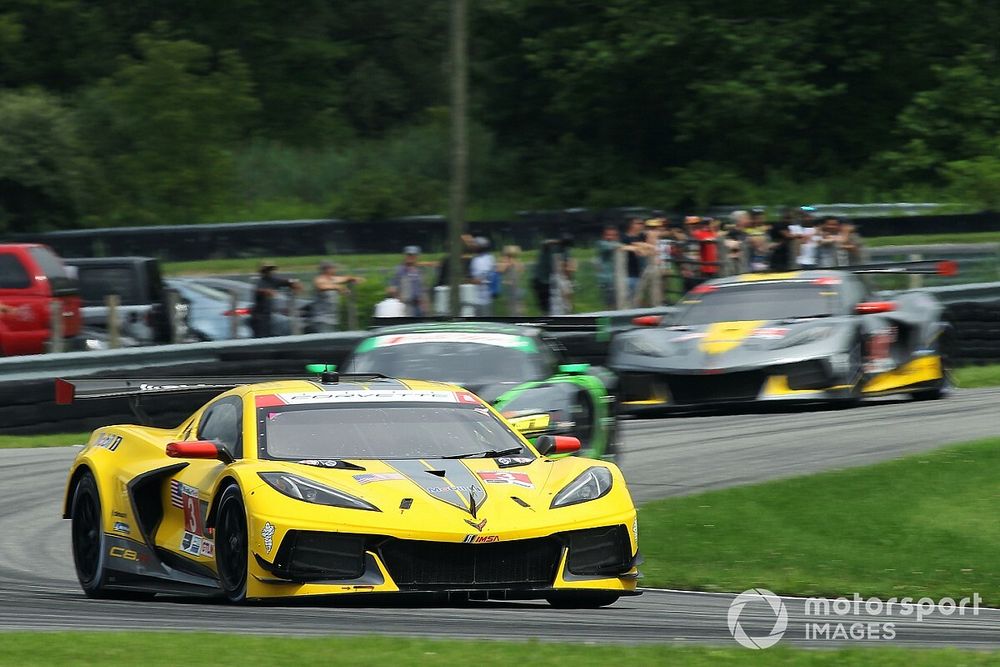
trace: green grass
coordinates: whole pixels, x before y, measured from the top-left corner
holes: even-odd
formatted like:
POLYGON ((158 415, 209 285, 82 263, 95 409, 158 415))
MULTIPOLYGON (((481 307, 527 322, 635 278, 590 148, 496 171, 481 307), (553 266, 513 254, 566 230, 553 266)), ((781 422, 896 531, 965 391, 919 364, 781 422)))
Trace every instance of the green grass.
MULTIPOLYGON (((714 666, 721 664, 737 666, 795 666, 812 667, 839 666, 930 667, 940 665, 994 665, 1000 654, 949 649, 916 651, 889 647, 810 651, 778 647, 761 652, 734 647, 683 647, 664 644, 612 646, 584 644, 500 641, 434 640, 370 636, 358 638, 294 638, 185 633, 119 632, 73 633, 3 633, 4 650, 0 654, 0 665, 61 665, 114 666, 141 663, 147 667, 184 665, 188 666, 237 664, 244 667, 282 665, 339 665, 450 666, 472 662, 478 665, 498 666, 530 662, 533 666, 566 665, 604 667, 609 664, 714 666)), ((531 627, 525 627, 522 634, 531 636, 531 627)))
POLYGON ((1000 364, 976 366, 970 366, 957 369, 954 371, 955 381, 959 387, 968 388, 978 388, 985 387, 1000 386, 1000 364))
POLYGON ((997 558, 1000 530, 995 511, 1000 502, 1000 437, 861 468, 838 471, 650 503, 639 509, 640 544, 645 557, 643 585, 714 591, 739 591, 759 586, 784 594, 837 596, 856 592, 867 596, 962 597, 977 592, 992 606, 1000 605, 1000 562, 997 558))
POLYGON ((0 449, 11 448, 29 448, 76 445, 81 445, 86 443, 89 437, 89 433, 60 433, 58 434, 36 435, 0 435, 0 449))
POLYGON ((950 243, 993 243, 1000 242, 1000 231, 989 231, 985 232, 930 234, 920 234, 893 236, 865 238, 863 242, 870 247, 877 247, 903 245, 916 245, 950 243))

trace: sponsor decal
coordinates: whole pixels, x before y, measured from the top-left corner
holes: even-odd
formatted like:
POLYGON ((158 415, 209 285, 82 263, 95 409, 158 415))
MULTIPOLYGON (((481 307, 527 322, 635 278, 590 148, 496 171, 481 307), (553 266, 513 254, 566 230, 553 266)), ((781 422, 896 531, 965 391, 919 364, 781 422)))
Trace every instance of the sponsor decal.
POLYGON ((535 488, 528 474, 524 473, 499 471, 495 472, 489 471, 481 471, 476 473, 486 484, 510 484, 526 488, 535 488))
POLYGON ((342 461, 334 460, 324 460, 309 459, 305 460, 300 460, 296 462, 303 465, 308 465, 318 467, 334 468, 341 467, 345 467, 342 461))
POLYGON ((265 547, 266 553, 270 553, 273 547, 273 536, 275 532, 275 527, 270 522, 266 522, 262 529, 261 534, 265 547))
POLYGON ((459 392, 455 392, 456 401, 461 404, 474 405, 478 406, 482 403, 480 399, 469 392, 461 391, 459 392))
POLYGON ((468 543, 479 544, 499 542, 500 540, 499 536, 495 535, 480 535, 470 534, 463 539, 463 543, 468 543))
POLYGON ((402 480, 406 478, 400 473, 368 473, 362 474, 353 475, 353 477, 359 484, 365 484, 382 481, 402 480))
POLYGON ((455 392, 447 391, 385 390, 378 391, 362 390, 322 392, 318 393, 306 393, 282 394, 276 395, 286 403, 291 405, 304 404, 329 403, 397 402, 430 402, 451 403, 460 402, 455 392))
POLYGON ((203 541, 203 537, 190 532, 184 532, 180 546, 180 550, 186 553, 196 556, 200 555, 203 541))
POLYGON ((198 489, 173 479, 170 483, 171 505, 179 509, 184 509, 184 497, 187 496, 199 497, 198 489))
POLYGON ((113 530, 125 534, 130 534, 130 528, 128 524, 123 522, 115 522, 113 526, 113 530))
POLYGON ((433 494, 464 491, 471 494, 478 493, 478 489, 473 486, 466 486, 444 486, 426 487, 427 491, 433 494))
POLYGON ((487 522, 485 518, 478 522, 478 523, 473 521, 469 519, 465 519, 465 522, 469 525, 477 529, 481 533, 487 522))
POLYGON ((196 384, 184 384, 162 385, 154 385, 145 383, 141 383, 138 387, 140 391, 164 391, 190 389, 201 388, 208 388, 215 385, 211 385, 202 383, 196 384))
POLYGON ((380 336, 375 339, 374 347, 390 347, 398 345, 434 342, 445 343, 473 343, 500 347, 515 348, 524 347, 526 340, 523 336, 504 334, 468 332, 429 332, 427 333, 417 333, 380 336))
POLYGON ((201 556, 210 558, 214 556, 214 541, 207 538, 202 539, 200 554, 201 556))
POLYGON ((113 510, 112 512, 112 516, 116 518, 126 518, 127 514, 123 512, 121 512, 117 510, 113 510))
POLYGON ((782 327, 762 327, 754 331, 751 337, 769 340, 775 340, 780 339, 787 335, 789 329, 782 327))
POLYGON ((183 507, 185 531, 201 536, 205 533, 203 520, 199 498, 195 495, 183 494, 183 507))
POLYGON ((500 457, 495 460, 498 466, 503 468, 508 467, 523 466, 531 463, 534 459, 527 457, 500 457))
POLYGON ((104 448, 110 451, 116 451, 122 440, 122 436, 112 434, 102 433, 97 439, 94 444, 94 446, 104 448))
POLYGON ((109 550, 108 554, 112 557, 136 562, 139 561, 138 553, 134 550, 118 546, 112 546, 109 550))

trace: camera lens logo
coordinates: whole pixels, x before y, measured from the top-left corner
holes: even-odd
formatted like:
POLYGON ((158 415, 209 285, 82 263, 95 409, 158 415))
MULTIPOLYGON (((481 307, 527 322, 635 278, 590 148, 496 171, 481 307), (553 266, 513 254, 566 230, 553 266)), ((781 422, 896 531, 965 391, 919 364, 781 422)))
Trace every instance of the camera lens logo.
POLYGON ((737 596, 730 605, 727 617, 729 630, 735 641, 745 648, 754 649, 765 649, 775 645, 780 641, 787 628, 788 620, 787 611, 783 602, 776 594, 766 589, 758 588, 745 591, 737 596), (751 636, 746 633, 740 622, 740 616, 743 609, 748 603, 760 601, 766 603, 775 615, 775 622, 769 634, 762 636, 751 636))

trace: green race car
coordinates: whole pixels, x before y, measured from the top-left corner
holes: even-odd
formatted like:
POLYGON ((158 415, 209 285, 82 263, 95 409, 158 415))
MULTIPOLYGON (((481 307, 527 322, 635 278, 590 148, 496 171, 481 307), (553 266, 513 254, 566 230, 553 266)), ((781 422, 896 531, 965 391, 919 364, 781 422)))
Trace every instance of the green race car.
POLYGON ((393 326, 379 329, 360 342, 345 362, 344 370, 349 373, 380 373, 388 376, 441 381, 460 385, 492 403, 523 433, 533 440, 542 435, 573 435, 582 442, 581 455, 612 460, 617 458, 617 404, 614 394, 615 376, 605 369, 584 364, 566 363, 563 350, 554 340, 547 339, 542 328, 532 326, 478 322, 447 323, 439 322, 393 326))

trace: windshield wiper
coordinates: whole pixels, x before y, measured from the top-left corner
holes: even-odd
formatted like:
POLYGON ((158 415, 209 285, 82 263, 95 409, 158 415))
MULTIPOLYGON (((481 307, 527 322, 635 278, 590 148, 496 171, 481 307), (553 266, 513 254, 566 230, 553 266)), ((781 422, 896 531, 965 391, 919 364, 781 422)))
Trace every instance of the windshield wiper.
POLYGON ((445 459, 481 458, 491 458, 519 453, 523 451, 521 445, 503 450, 489 450, 481 452, 452 455, 439 457, 445 459))

